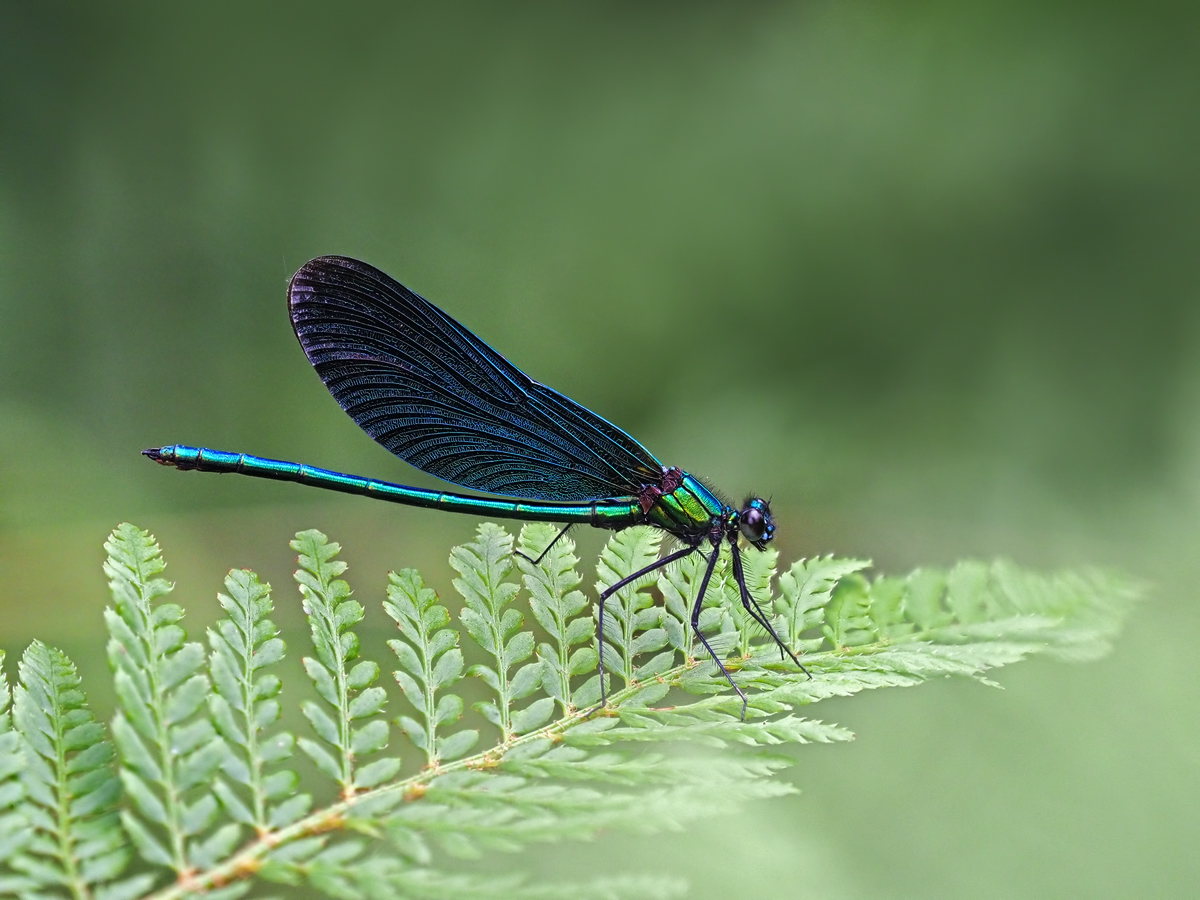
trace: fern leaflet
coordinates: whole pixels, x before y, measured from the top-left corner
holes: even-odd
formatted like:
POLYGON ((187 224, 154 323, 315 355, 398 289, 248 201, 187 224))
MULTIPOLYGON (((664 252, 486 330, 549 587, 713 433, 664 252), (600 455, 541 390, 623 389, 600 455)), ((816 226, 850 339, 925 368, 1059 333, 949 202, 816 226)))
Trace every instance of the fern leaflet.
POLYGON ((86 704, 74 665, 62 653, 35 640, 26 651, 20 665, 20 686, 16 689, 13 718, 24 739, 26 763, 23 773, 26 819, 37 833, 10 862, 11 868, 25 877, 26 884, 16 893, 43 898, 68 896, 77 900, 114 900, 139 896, 154 880, 146 874, 119 880, 131 856, 119 824, 116 802, 122 788, 112 768, 114 750, 86 704))
POLYGON ((450 614, 438 601, 437 593, 427 588, 417 570, 407 569, 390 574, 384 610, 398 624, 402 637, 388 642, 403 668, 393 674, 403 693, 422 718, 422 723, 408 716, 399 716, 395 722, 425 755, 428 767, 436 767, 441 759, 454 759, 466 753, 478 740, 478 730, 466 729, 444 735, 439 729, 460 720, 464 706, 461 696, 441 690, 452 686, 462 678, 464 665, 457 632, 450 626, 450 614))
POLYGON ((453 550, 449 562, 461 575, 453 583, 466 603, 460 615, 470 637, 494 659, 494 666, 474 665, 467 672, 479 678, 496 694, 496 702, 484 701, 474 705, 488 721, 499 728, 504 741, 543 725, 553 713, 554 701, 549 697, 543 698, 518 711, 513 710, 514 703, 531 695, 540 688, 543 680, 542 661, 525 662, 535 653, 533 632, 521 631, 525 619, 511 604, 519 589, 517 585, 505 580, 511 572, 513 537, 497 524, 485 523, 479 527, 477 540, 453 550), (512 671, 519 663, 526 663, 516 670, 512 671))
POLYGON ((209 693, 210 682, 203 670, 205 656, 202 644, 186 642, 186 632, 178 624, 184 613, 178 605, 159 602, 173 587, 158 576, 164 567, 158 546, 150 535, 130 525, 118 526, 106 544, 109 556, 105 566, 116 608, 104 611, 109 632, 108 655, 120 709, 112 723, 113 735, 122 759, 121 780, 132 807, 123 811, 122 823, 140 854, 149 863, 171 867, 181 877, 193 871, 192 853, 199 849, 203 857, 212 855, 196 841, 215 821, 219 806, 213 794, 199 789, 209 783, 228 750, 207 717, 197 717, 209 693))
MULTIPOLYGON (((33 835, 33 829, 20 810, 24 794, 20 776, 26 760, 20 732, 13 727, 10 708, 11 696, 7 680, 3 675, 4 654, 0 651, 0 867, 27 844, 33 835)), ((0 871, 0 893, 16 893, 18 886, 26 883, 25 879, 20 877, 9 878, 0 871)))
POLYGON ((320 697, 333 709, 333 717, 318 703, 306 700, 301 709, 320 739, 335 749, 336 756, 316 741, 299 739, 299 746, 322 773, 340 785, 343 797, 353 797, 356 791, 388 781, 400 770, 399 758, 385 757, 359 767, 359 758, 382 750, 388 743, 389 730, 386 720, 376 717, 386 705, 386 693, 382 687, 370 687, 380 674, 379 665, 368 660, 349 666, 358 657, 359 639, 351 628, 363 619, 363 607, 351 598, 349 585, 338 577, 346 571, 346 564, 336 559, 341 547, 316 530, 299 533, 290 546, 299 553, 299 568, 295 574, 309 622, 316 658, 304 658, 304 666, 320 697))
MULTIPOLYGON (((299 777, 291 769, 273 767, 293 754, 296 738, 284 730, 268 736, 266 728, 280 719, 280 678, 264 671, 282 661, 286 647, 269 615, 272 610, 269 585, 260 582, 253 572, 233 569, 225 579, 226 593, 218 593, 218 601, 227 614, 208 634, 211 649, 209 666, 216 692, 208 699, 212 719, 230 751, 221 765, 227 778, 242 789, 237 791, 220 778, 214 782, 214 790, 229 816, 238 824, 252 828, 260 836, 293 822, 309 810, 311 796, 296 792, 299 777)), ((205 861, 210 865, 231 851, 233 842, 216 848, 220 852, 205 861)), ((236 840, 237 827, 224 832, 236 840)))
MULTIPOLYGON (((609 598, 603 611, 606 667, 621 675, 626 687, 661 674, 672 665, 674 650, 664 650, 668 643, 667 632, 662 622, 662 611, 654 605, 654 597, 644 590, 655 582, 653 573, 622 588, 609 598), (635 657, 650 652, 657 653, 649 662, 638 665, 635 657)), ((620 531, 609 540, 598 561, 596 589, 598 593, 658 559, 663 533, 658 529, 640 526, 620 531)), ((647 703, 654 702, 666 695, 665 683, 651 681, 640 698, 647 703)))
POLYGON ((578 587, 582 579, 576 570, 579 560, 574 554, 575 544, 566 535, 550 546, 558 537, 558 528, 543 524, 529 524, 521 530, 519 545, 524 556, 517 558, 528 591, 531 613, 553 641, 540 644, 538 653, 544 667, 543 687, 565 714, 597 702, 600 696, 599 676, 593 676, 577 689, 572 689, 572 679, 596 669, 595 623, 590 614, 590 602, 578 587), (530 561, 543 556, 537 565, 530 561))

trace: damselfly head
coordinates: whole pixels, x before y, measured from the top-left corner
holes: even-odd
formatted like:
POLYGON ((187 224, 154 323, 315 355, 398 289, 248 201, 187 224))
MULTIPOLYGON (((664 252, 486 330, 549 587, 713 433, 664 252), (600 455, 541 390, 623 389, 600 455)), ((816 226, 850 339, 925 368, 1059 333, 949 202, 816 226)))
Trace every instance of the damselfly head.
POLYGON ((758 549, 765 549, 766 545, 773 539, 775 528, 768 501, 758 498, 751 498, 746 501, 739 515, 738 527, 742 535, 758 549))

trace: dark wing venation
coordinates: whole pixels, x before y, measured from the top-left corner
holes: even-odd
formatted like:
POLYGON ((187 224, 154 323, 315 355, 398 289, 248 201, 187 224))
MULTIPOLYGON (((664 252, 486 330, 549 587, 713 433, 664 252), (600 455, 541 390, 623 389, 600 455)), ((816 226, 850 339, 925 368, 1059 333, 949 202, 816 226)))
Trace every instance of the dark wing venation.
POLYGON ((661 464, 631 436, 572 400, 529 378, 493 349, 433 305, 372 266, 346 257, 321 257, 304 264, 289 286, 289 307, 295 332, 310 361, 341 407, 375 440, 415 467, 456 484, 494 494, 543 500, 578 501, 635 494, 643 485, 661 480, 661 464))

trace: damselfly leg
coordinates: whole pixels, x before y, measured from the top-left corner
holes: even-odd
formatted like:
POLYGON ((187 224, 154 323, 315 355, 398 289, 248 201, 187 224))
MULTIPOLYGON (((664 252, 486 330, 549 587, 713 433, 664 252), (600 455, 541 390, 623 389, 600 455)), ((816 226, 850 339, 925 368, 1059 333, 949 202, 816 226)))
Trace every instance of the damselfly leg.
POLYGON ((811 679, 812 675, 800 661, 794 653, 781 639, 773 628, 761 607, 749 591, 747 586, 739 548, 731 542, 731 553, 733 565, 734 576, 739 587, 742 605, 750 616, 768 633, 780 649, 782 660, 785 652, 799 668, 811 679))

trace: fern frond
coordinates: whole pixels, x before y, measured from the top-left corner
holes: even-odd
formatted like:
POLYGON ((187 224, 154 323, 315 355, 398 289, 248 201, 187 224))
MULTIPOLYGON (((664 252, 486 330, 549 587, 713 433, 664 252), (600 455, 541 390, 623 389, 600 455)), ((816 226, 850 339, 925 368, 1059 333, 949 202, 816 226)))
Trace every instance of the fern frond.
POLYGON ((555 900, 566 896, 577 900, 668 900, 686 895, 686 884, 679 879, 646 877, 597 879, 591 882, 564 884, 530 885, 521 876, 481 876, 448 873, 425 867, 414 867, 393 856, 368 854, 362 841, 345 841, 325 848, 290 867, 289 880, 295 883, 306 881, 314 888, 340 900, 394 900, 397 896, 419 900, 555 900))
POLYGON ((306 700, 301 709, 320 739, 336 751, 336 756, 315 740, 301 739, 297 743, 320 771, 340 786, 343 797, 352 797, 359 790, 371 788, 394 777, 401 766, 397 757, 385 757, 360 766, 360 759, 386 748, 389 735, 387 720, 378 717, 386 705, 386 693, 382 687, 370 687, 380 674, 379 665, 366 660, 349 667, 359 654, 359 640, 352 628, 363 619, 363 607, 351 598, 349 585, 338 577, 346 571, 346 564, 335 558, 342 548, 317 530, 299 532, 290 546, 299 553, 299 568, 295 574, 310 627, 316 658, 304 658, 304 666, 322 700, 333 710, 333 717, 318 703, 306 700))
POLYGON ((114 749, 104 737, 104 729, 89 710, 74 666, 62 652, 35 641, 28 647, 20 664, 20 685, 16 688, 13 716, 24 742, 26 764, 22 774, 25 798, 24 817, 35 832, 22 849, 10 859, 11 868, 27 881, 16 893, 43 898, 112 898, 137 896, 152 884, 152 876, 143 875, 119 879, 131 857, 115 806, 122 787, 112 768, 114 749))
MULTIPOLYGON (((226 614, 209 633, 212 721, 198 715, 209 686, 203 649, 186 641, 154 539, 130 526, 120 526, 107 544, 115 609, 106 612, 120 711, 112 723, 126 793, 122 815, 129 842, 151 865, 175 870, 176 879, 144 900, 237 900, 258 880, 308 886, 339 900, 409 897, 667 897, 684 891, 675 880, 615 879, 572 885, 537 885, 506 877, 448 875, 438 867, 443 856, 470 857, 547 842, 587 839, 606 828, 647 834, 795 790, 775 774, 788 760, 767 754, 777 746, 850 740, 850 731, 810 716, 806 707, 827 698, 956 675, 988 682, 990 670, 1043 651, 1065 659, 1088 659, 1106 651, 1139 587, 1097 571, 1038 576, 1003 562, 918 570, 903 578, 867 576, 863 561, 821 558, 795 563, 774 582, 776 559, 748 551, 743 562, 750 592, 781 636, 804 655, 812 680, 785 658, 755 618, 744 614, 726 553, 718 559, 700 626, 749 700, 746 709, 713 664, 692 658, 691 608, 706 559, 698 552, 614 596, 607 647, 624 684, 610 693, 604 715, 578 715, 589 690, 598 694, 592 612, 582 594, 574 547, 565 539, 537 564, 519 563, 536 622, 546 634, 533 660, 535 639, 518 612, 509 531, 485 524, 474 541, 451 552, 467 631, 491 659, 475 670, 495 697, 480 709, 497 728, 487 748, 465 757, 476 731, 448 731, 464 705, 450 690, 464 673, 459 633, 446 608, 414 569, 390 574, 385 611, 398 624, 396 680, 416 712, 396 721, 424 754, 426 766, 402 780, 394 756, 362 764, 388 740, 377 665, 357 659, 363 608, 352 599, 337 546, 315 530, 296 535, 300 588, 316 652, 304 664, 322 700, 302 707, 321 740, 296 742, 341 789, 339 798, 310 812, 307 797, 288 798, 295 776, 276 767, 292 749, 291 736, 271 730, 279 715, 279 682, 269 671, 285 651, 270 618, 269 588, 248 571, 231 572, 219 597, 226 614), (650 752, 622 753, 620 745, 651 744, 650 752), (646 589, 653 582, 663 591, 663 610, 646 589), (217 796, 232 821, 217 823, 217 796), (213 787, 205 793, 194 779, 205 772, 213 787)), ((14 730, 0 683, 0 864, 0 891, 29 899, 136 900, 155 875, 121 876, 127 853, 113 805, 117 785, 101 728, 88 715, 73 667, 59 652, 34 643, 22 664, 14 730)), ((599 590, 657 558, 658 534, 642 528, 613 536, 598 563, 599 590)), ((535 556, 556 533, 545 526, 526 526, 519 545, 535 556)))
MULTIPOLYGON (((216 692, 208 699, 212 718, 230 751, 222 763, 223 772, 240 790, 217 778, 213 788, 230 818, 262 835, 293 822, 309 811, 311 796, 295 792, 299 776, 290 769, 276 767, 294 753, 295 736, 283 730, 267 735, 267 727, 278 721, 282 712, 277 698, 283 685, 278 677, 265 671, 283 660, 286 648, 269 616, 273 608, 269 586, 248 570, 232 570, 225 578, 226 593, 218 593, 218 601, 227 614, 208 633, 210 647, 209 666, 216 692)), ((224 831, 225 837, 208 854, 202 865, 210 866, 231 852, 239 833, 233 828, 224 831)))
POLYGON ((529 595, 529 605, 534 617, 552 640, 539 645, 538 654, 544 665, 543 687, 566 715, 580 707, 596 703, 600 694, 597 675, 574 692, 571 679, 596 669, 595 622, 591 615, 589 599, 578 588, 582 579, 576 568, 579 561, 574 552, 576 544, 565 535, 546 551, 540 563, 532 563, 558 536, 558 529, 548 524, 527 524, 520 533, 519 546, 525 557, 517 557, 529 595))
POLYGON ((212 826, 219 812, 216 798, 205 789, 228 752, 207 716, 198 716, 210 691, 202 644, 186 641, 186 632, 179 625, 184 611, 175 604, 159 602, 173 587, 159 576, 165 567, 153 536, 126 523, 115 529, 105 546, 109 556, 104 566, 116 607, 104 611, 109 633, 108 656, 120 709, 112 721, 113 736, 122 760, 120 777, 132 807, 122 813, 123 824, 140 855, 151 864, 169 867, 182 876, 194 870, 193 854, 200 846, 200 836, 212 826))
MULTIPOLYGON (((430 869, 406 869, 384 883, 407 896, 428 900, 556 900, 567 897, 577 900, 669 900, 687 895, 687 883, 681 879, 655 876, 602 878, 580 883, 554 883, 539 885, 528 884, 523 876, 484 877, 446 873, 430 869)), ((388 900, 392 895, 378 893, 370 895, 370 900, 388 900)))
MULTIPOLYGON (((692 607, 708 561, 702 552, 696 552, 659 572, 656 585, 664 597, 662 621, 667 634, 669 645, 679 652, 685 660, 693 658, 695 637, 690 620, 692 607)), ((720 610, 713 607, 715 602, 719 602, 720 596, 708 597, 699 621, 701 629, 708 634, 719 621, 720 610)))
POLYGON ((20 777, 26 761, 21 734, 13 726, 10 707, 11 697, 9 686, 3 668, 5 656, 0 651, 0 895, 15 895, 30 884, 25 877, 11 872, 5 864, 25 847, 33 837, 33 828, 21 810, 24 792, 20 777))
POLYGON ((450 615, 446 607, 439 604, 436 592, 426 587, 419 573, 412 568, 390 573, 384 610, 399 626, 402 638, 388 641, 402 668, 393 674, 405 696, 421 717, 421 723, 408 716, 399 716, 395 722, 426 756, 427 766, 436 767, 440 760, 461 757, 478 741, 478 730, 466 729, 450 734, 443 733, 442 728, 460 720, 464 706, 461 696, 443 691, 462 678, 464 665, 457 631, 450 627, 450 615))
POLYGON ((723 814, 750 798, 765 798, 795 791, 788 783, 752 776, 710 782, 699 766, 676 773, 676 777, 656 786, 639 785, 631 790, 605 789, 553 783, 547 780, 465 771, 449 773, 431 782, 420 803, 404 804, 387 819, 388 836, 417 862, 431 858, 431 845, 455 857, 475 858, 487 851, 515 852, 527 844, 589 839, 601 831, 617 829, 636 833, 653 834, 673 827, 681 820, 723 814))
POLYGON ((829 556, 798 560, 779 578, 780 596, 777 602, 777 618, 774 624, 784 641, 795 651, 814 649, 822 644, 820 639, 803 639, 802 635, 819 628, 824 624, 824 607, 829 603, 833 590, 841 580, 870 566, 868 561, 836 558, 829 556))
MULTIPOLYGON (((576 731, 565 744, 545 739, 518 747, 505 756, 499 767, 502 771, 535 777, 631 786, 743 783, 770 776, 788 766, 790 761, 773 757, 749 757, 741 755, 705 755, 689 757, 676 754, 669 758, 661 753, 642 752, 632 756, 617 752, 596 752, 597 746, 620 743, 616 734, 587 740, 576 731)), ((622 727, 609 719, 605 730, 622 727)))
POLYGON ((723 697, 715 701, 694 703, 680 708, 632 710, 621 715, 621 723, 602 731, 570 734, 565 738, 569 745, 589 747, 621 742, 664 742, 687 741, 714 747, 724 747, 733 742, 751 746, 764 746, 784 744, 828 743, 853 740, 853 734, 840 726, 789 715, 769 717, 760 697, 749 706, 747 721, 742 721, 740 700, 723 697))
POLYGON ((471 857, 486 851, 512 851, 530 843, 590 838, 600 831, 615 829, 647 834, 677 827, 679 822, 725 814, 746 801, 794 793, 794 786, 768 777, 786 763, 781 760, 668 759, 662 755, 623 761, 614 753, 600 769, 571 765, 569 780, 607 783, 605 790, 559 783, 548 775, 568 771, 562 748, 546 751, 554 743, 543 739, 514 750, 512 755, 522 757, 503 764, 501 775, 467 772, 450 773, 430 784, 420 803, 401 806, 388 820, 388 835, 415 862, 429 862, 434 846, 451 855, 471 857), (537 761, 552 752, 559 758, 545 769, 537 761), (588 778, 598 770, 617 777, 588 778), (515 777, 514 771, 523 771, 535 777, 515 777), (626 783, 631 790, 611 788, 626 783))
MULTIPOLYGON (((885 636, 876 627, 876 619, 870 614, 873 606, 869 582, 861 575, 854 573, 842 579, 832 593, 831 598, 825 608, 822 632, 827 642, 835 649, 844 649, 869 643, 885 636)), ((922 573, 918 570, 910 578, 910 584, 906 585, 904 595, 908 595, 911 581, 915 578, 919 591, 924 591, 930 580, 921 577, 922 573)), ((888 594, 888 601, 892 601, 893 595, 888 594)), ((912 616, 912 609, 907 609, 908 614, 912 616)))
MULTIPOLYGON (((661 610, 654 605, 654 597, 644 590, 655 582, 657 576, 653 573, 618 590, 605 604, 604 652, 607 669, 620 674, 626 686, 657 676, 672 666, 674 650, 664 650, 668 644, 667 629, 663 626, 661 610), (635 657, 652 652, 657 655, 639 666, 635 657)), ((658 559, 663 531, 645 526, 637 526, 617 533, 607 543, 598 561, 596 589, 598 593, 658 559)), ((666 694, 660 683, 650 683, 642 697, 643 702, 654 703, 666 694)))
POLYGON ((475 704, 475 708, 501 730, 502 742, 541 726, 553 714, 554 702, 550 697, 542 698, 519 710, 512 709, 515 702, 527 698, 542 686, 544 666, 541 660, 526 662, 533 656, 535 642, 532 632, 522 630, 525 617, 511 605, 519 589, 517 585, 506 580, 512 571, 513 536, 496 524, 486 523, 479 527, 476 540, 452 550, 450 565, 461 574, 453 583, 467 604, 459 615, 472 639, 493 658, 495 666, 475 665, 467 673, 480 678, 496 695, 496 702, 486 701, 475 704))

